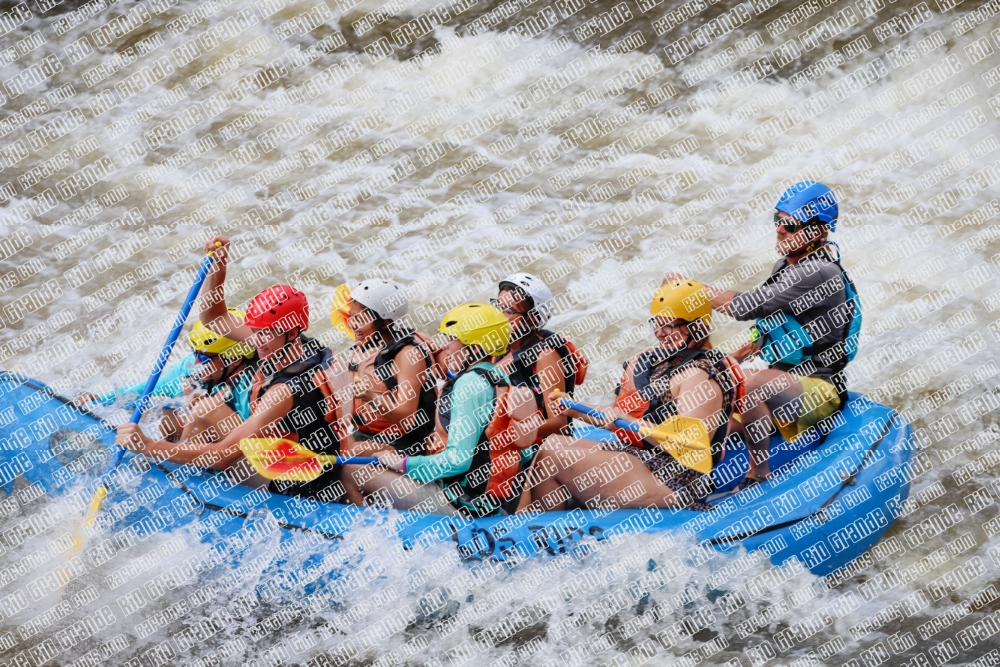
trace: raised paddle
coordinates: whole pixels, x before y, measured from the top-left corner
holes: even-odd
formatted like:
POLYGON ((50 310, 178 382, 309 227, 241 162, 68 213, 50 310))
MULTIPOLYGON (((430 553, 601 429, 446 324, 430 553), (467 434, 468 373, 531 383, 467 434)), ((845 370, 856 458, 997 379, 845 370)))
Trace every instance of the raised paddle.
POLYGON ((297 482, 308 482, 317 479, 323 472, 324 466, 341 465, 366 465, 380 462, 374 457, 349 457, 319 454, 310 450, 291 440, 275 438, 243 438, 239 443, 242 452, 258 474, 269 480, 275 480, 297 482))
MULTIPOLYGON (((195 300, 206 278, 214 258, 214 253, 210 252, 203 260, 193 284, 186 297, 158 357, 141 396, 135 404, 136 405, 129 423, 138 424, 146 408, 175 343, 186 321, 195 300)), ((112 475, 122 460, 126 450, 117 445, 107 470, 101 479, 89 505, 84 522, 87 528, 92 527, 96 521, 97 516, 108 493, 112 475)), ((82 539, 78 538, 77 545, 82 545, 82 539)), ((215 247, 221 247, 221 243, 217 242, 215 247)))
MULTIPOLYGON (((648 438, 655 441, 681 464, 704 474, 710 474, 712 467, 712 460, 709 434, 702 419, 680 415, 676 415, 669 418, 654 429, 649 428, 639 424, 617 419, 612 423, 619 427, 637 433, 643 438, 648 438)), ((603 421, 607 417, 600 411, 567 398, 560 398, 560 404, 581 413, 603 421)))

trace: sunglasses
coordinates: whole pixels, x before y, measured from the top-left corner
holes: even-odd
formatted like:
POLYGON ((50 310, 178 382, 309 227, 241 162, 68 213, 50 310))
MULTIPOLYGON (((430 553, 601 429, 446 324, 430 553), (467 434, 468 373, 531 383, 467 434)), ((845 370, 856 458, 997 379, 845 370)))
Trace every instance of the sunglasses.
POLYGON ((200 352, 194 352, 194 357, 198 363, 206 365, 212 363, 217 356, 218 355, 210 355, 200 352))
POLYGON ((787 233, 794 234, 808 226, 808 223, 803 223, 793 219, 783 218, 779 216, 779 213, 775 212, 774 217, 774 223, 776 228, 783 226, 787 233))
POLYGON ((526 316, 528 312, 522 312, 516 311, 513 307, 509 306, 501 305, 497 298, 490 298, 490 304, 499 310, 506 315, 511 315, 526 316))

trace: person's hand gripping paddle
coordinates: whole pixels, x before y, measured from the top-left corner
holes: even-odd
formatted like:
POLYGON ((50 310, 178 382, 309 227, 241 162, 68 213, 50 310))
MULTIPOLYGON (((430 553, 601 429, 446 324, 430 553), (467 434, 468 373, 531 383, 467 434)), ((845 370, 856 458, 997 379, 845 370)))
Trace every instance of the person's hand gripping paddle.
MULTIPOLYGON (((653 429, 646 426, 618 419, 614 421, 615 426, 637 433, 640 437, 654 441, 681 464, 703 474, 711 474, 712 460, 709 434, 703 421, 697 418, 679 415, 674 415, 653 429)), ((603 421, 606 417, 601 411, 560 396, 559 403, 564 407, 603 421)))

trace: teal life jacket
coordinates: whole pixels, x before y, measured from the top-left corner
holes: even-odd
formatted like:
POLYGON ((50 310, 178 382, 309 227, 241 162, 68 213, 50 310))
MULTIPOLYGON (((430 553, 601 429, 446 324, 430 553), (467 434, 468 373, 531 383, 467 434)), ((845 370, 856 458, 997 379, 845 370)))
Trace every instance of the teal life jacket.
POLYGON ((862 321, 861 301, 853 282, 841 266, 838 256, 836 261, 844 280, 846 300, 844 305, 833 310, 830 315, 834 325, 843 327, 845 332, 843 343, 836 343, 818 349, 809 333, 791 313, 780 311, 766 318, 757 319, 755 325, 757 337, 753 340, 762 340, 762 347, 759 356, 769 364, 779 363, 797 366, 813 359, 817 355, 842 344, 843 348, 836 364, 822 364, 838 370, 854 359, 857 353, 862 321))

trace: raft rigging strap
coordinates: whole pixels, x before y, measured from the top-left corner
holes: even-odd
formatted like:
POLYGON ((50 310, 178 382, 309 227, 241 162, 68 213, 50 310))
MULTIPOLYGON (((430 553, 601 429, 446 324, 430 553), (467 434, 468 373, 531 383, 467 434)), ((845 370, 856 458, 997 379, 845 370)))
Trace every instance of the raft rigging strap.
MULTIPOLYGON (((34 389, 96 420, 109 432, 113 432, 117 429, 101 417, 73 401, 54 392, 46 386, 35 382, 31 379, 19 376, 9 371, 0 370, 0 380, 9 379, 17 383, 34 389)), ((200 507, 228 514, 236 518, 251 519, 251 514, 230 507, 204 502, 179 479, 157 459, 139 453, 131 452, 135 456, 143 458, 161 470, 173 484, 187 495, 200 507)), ((343 536, 288 522, 282 518, 274 517, 280 527, 316 534, 328 539, 337 540, 343 540, 343 536)))
MULTIPOLYGON (((861 461, 850 474, 844 477, 839 488, 825 501, 823 505, 814 512, 805 516, 764 527, 758 530, 730 536, 713 538, 708 542, 714 545, 731 544, 736 541, 742 540, 775 530, 779 530, 823 514, 828 507, 834 502, 847 486, 854 485, 856 476, 866 465, 869 460, 891 429, 895 412, 892 410, 886 424, 881 433, 872 444, 861 461)), ((825 518, 819 523, 825 523, 825 518)))

